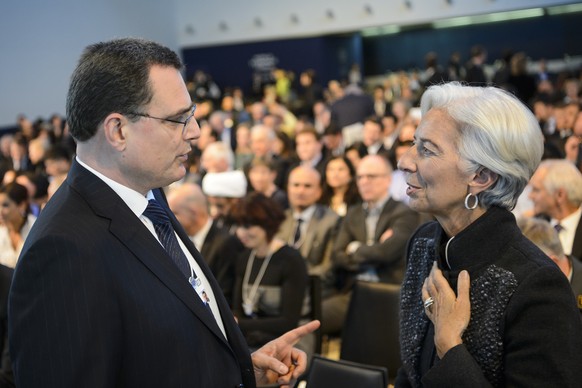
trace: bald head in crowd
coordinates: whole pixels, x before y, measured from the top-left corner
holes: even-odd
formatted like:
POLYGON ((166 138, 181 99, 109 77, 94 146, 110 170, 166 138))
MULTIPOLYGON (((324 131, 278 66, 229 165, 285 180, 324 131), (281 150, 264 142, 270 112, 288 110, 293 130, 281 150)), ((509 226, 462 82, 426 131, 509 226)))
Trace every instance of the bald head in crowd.
POLYGON ((172 211, 189 236, 193 236, 200 231, 209 220, 208 203, 207 199, 199 185, 192 183, 185 183, 171 190, 167 197, 169 205, 172 211))
POLYGON ((321 175, 315 168, 304 165, 300 165, 292 170, 288 179, 288 197, 290 205, 294 211, 301 212, 318 201, 322 193, 321 184, 321 175))
POLYGON ((207 172, 215 173, 229 171, 233 170, 234 160, 234 155, 229 145, 226 144, 220 141, 210 143, 204 150, 200 159, 202 168, 207 172))

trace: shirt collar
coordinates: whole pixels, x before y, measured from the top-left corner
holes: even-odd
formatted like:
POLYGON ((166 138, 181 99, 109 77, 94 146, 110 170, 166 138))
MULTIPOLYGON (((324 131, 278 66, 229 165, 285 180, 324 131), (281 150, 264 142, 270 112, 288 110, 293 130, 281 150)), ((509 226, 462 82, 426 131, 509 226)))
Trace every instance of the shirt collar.
POLYGON ((558 222, 566 232, 570 233, 576 230, 581 218, 582 214, 582 207, 579 207, 576 211, 559 221, 553 218, 551 224, 555 226, 558 222))
POLYGON ((148 204, 148 200, 154 198, 153 194, 150 189, 146 197, 136 191, 125 186, 109 178, 86 164, 77 156, 76 157, 77 162, 99 178, 106 184, 124 201, 131 211, 135 213, 137 217, 141 216, 145 210, 148 204))
POLYGON ((382 145, 382 143, 381 142, 377 142, 367 147, 368 154, 374 155, 377 154, 382 145))
POLYGON ((307 223, 312 217, 316 209, 316 208, 315 204, 310 206, 301 212, 293 212, 293 216, 295 220, 301 218, 304 223, 307 223))
POLYGON ((371 206, 369 202, 364 202, 362 205, 364 209, 369 213, 367 214, 373 213, 377 213, 379 214, 389 199, 390 197, 390 193, 388 192, 383 198, 378 201, 372 206, 371 206))
POLYGON ((322 158, 322 153, 320 153, 313 158, 313 159, 306 161, 302 162, 301 164, 310 166, 314 168, 315 168, 322 158))

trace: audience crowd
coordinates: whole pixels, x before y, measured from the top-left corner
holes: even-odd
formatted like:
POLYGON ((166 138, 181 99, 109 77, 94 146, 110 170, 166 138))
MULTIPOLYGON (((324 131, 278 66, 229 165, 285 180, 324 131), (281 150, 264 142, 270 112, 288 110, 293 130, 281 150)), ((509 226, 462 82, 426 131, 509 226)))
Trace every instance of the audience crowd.
MULTIPOLYGON (((494 74, 485 70, 487 50, 475 45, 465 65, 456 52, 445 66, 440 66, 436 54, 427 53, 425 70, 390 74, 374 84, 365 83, 356 66, 348 80, 334 80, 322 86, 313 70, 304 70, 296 80, 292 73, 279 68, 247 97, 240 87, 223 88, 212 81, 211 75, 198 70, 187 84, 196 107, 195 116, 201 127, 200 137, 193 141, 185 179, 166 188, 170 206, 214 272, 250 345, 257 348, 309 317, 309 275, 321 277, 323 302, 322 331, 330 335, 340 335, 354 281, 401 283, 403 274, 406 242, 425 217, 407 207, 406 184, 395 166, 400 156, 412 145, 419 120, 418 100, 428 85, 455 80, 477 85, 491 84, 512 91, 533 110, 545 138, 544 161, 513 211, 518 218, 541 217, 557 230, 561 247, 554 247, 559 241, 543 242, 544 234, 538 231, 535 242, 550 247, 544 250, 561 266, 570 280, 581 276, 575 272, 582 257, 582 77, 580 71, 551 74, 542 66, 535 74, 527 71, 527 56, 524 52, 509 53, 496 63, 494 74)), ((18 119, 18 131, 0 136, 0 265, 13 268, 28 232, 44 205, 65 179, 76 150, 64 119, 58 115, 32 122, 23 114, 18 119)), ((582 310, 582 289, 577 288, 578 307, 582 310)))

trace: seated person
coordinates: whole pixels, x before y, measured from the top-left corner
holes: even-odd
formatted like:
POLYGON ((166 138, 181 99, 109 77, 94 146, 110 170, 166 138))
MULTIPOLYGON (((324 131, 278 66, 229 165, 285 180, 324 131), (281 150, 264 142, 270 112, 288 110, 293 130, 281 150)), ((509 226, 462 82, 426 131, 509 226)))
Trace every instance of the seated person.
POLYGON ((341 217, 345 216, 349 207, 361 203, 361 198, 358 191, 356 183, 356 172, 354 166, 347 157, 343 156, 334 156, 327 160, 323 177, 322 192, 319 202, 328 207, 341 217))
POLYGON ((261 158, 254 158, 247 166, 249 184, 254 191, 259 192, 278 203, 283 209, 287 209, 289 205, 286 193, 275 184, 275 180, 277 176, 276 166, 273 161, 271 161, 261 158))
POLYGON ((208 202, 199 185, 192 183, 185 183, 171 190, 167 196, 169 206, 204 259, 208 264, 219 284, 228 302, 232 306, 232 295, 234 286, 235 270, 235 257, 237 253, 241 252, 244 248, 236 236, 230 234, 226 227, 218 225, 218 221, 211 218, 208 209, 208 202))
POLYGON ((36 219, 30 210, 28 192, 25 187, 13 181, 7 185, 0 187, 0 204, 2 205, 0 213, 0 264, 4 265, 11 268, 15 267, 25 241, 36 219))
POLYGON ((575 258, 565 255, 564 251, 556 230, 548 221, 538 218, 522 218, 518 220, 518 225, 524 235, 535 244, 548 256, 554 261, 568 279, 572 288, 572 290, 576 298, 578 307, 582 314, 582 262, 575 258))
POLYGON ((333 246, 332 259, 335 269, 337 294, 323 301, 322 310, 322 333, 339 334, 344 323, 351 295, 351 290, 356 280, 401 284, 403 278, 405 262, 405 250, 407 241, 419 224, 420 215, 404 204, 391 198, 389 192, 392 168, 385 157, 378 155, 368 155, 362 159, 357 169, 357 185, 363 203, 350 208, 341 225, 333 246))
POLYGON ((315 168, 301 165, 291 170, 288 181, 288 193, 290 205, 290 209, 285 212, 285 219, 278 230, 277 237, 299 250, 307 265, 309 274, 319 276, 322 280, 324 292, 331 280, 331 262, 330 257, 339 217, 336 213, 327 207, 316 202, 321 197, 321 176, 315 168))
POLYGON ((274 237, 285 216, 282 209, 272 200, 259 193, 254 192, 249 194, 233 207, 230 216, 237 227, 237 235, 242 243, 247 249, 238 255, 237 259, 233 309, 241 330, 250 348, 259 347, 298 325, 300 318, 308 279, 306 265, 299 252, 282 241, 274 237))

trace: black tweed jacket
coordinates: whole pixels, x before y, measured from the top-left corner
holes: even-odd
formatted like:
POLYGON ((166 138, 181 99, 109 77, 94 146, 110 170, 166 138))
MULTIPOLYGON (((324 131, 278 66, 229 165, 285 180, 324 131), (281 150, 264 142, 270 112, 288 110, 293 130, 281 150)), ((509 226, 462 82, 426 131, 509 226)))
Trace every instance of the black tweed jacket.
POLYGON ((401 293, 401 322, 400 326, 402 367, 396 381, 396 387, 462 387, 514 386, 525 387, 549 386, 576 387, 582 380, 582 325, 567 279, 553 263, 532 243, 521 234, 511 213, 503 209, 494 207, 455 237, 448 246, 448 264, 445 259, 445 247, 449 238, 437 222, 432 222, 420 227, 409 243, 407 270, 401 293), (471 277, 471 319, 463 338, 463 343, 448 351, 442 359, 438 359, 433 340, 434 328, 424 313, 421 294, 422 285, 435 259, 454 291, 459 271, 467 269, 471 277))

